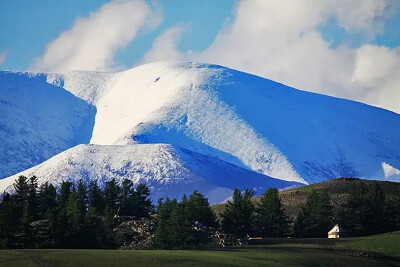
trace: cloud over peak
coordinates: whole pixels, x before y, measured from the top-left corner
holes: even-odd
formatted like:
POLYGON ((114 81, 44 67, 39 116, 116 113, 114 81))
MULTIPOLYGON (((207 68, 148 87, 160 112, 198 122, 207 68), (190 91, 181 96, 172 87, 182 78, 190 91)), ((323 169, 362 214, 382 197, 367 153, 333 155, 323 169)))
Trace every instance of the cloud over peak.
POLYGON ((36 59, 31 67, 32 70, 39 71, 91 70, 109 70, 113 68, 115 63, 113 59, 116 50, 126 45, 135 38, 141 29, 151 29, 157 26, 161 22, 160 13, 152 9, 142 0, 116 0, 105 4, 97 10, 86 17, 76 19, 71 29, 63 32, 54 40, 47 45, 45 51, 44 55, 36 59))
MULTIPOLYGON (((319 27, 333 17, 339 26, 349 34, 354 33, 360 34, 368 39, 383 31, 385 16, 388 16, 388 2, 383 0, 299 0, 293 1, 273 0, 269 1, 259 0, 252 1, 239 1, 231 23, 220 31, 211 45, 203 51, 191 52, 180 52, 177 48, 178 42, 181 36, 177 34, 176 39, 168 38, 164 40, 169 48, 169 55, 175 55, 177 59, 214 63, 262 76, 301 89, 360 101, 395 111, 400 113, 400 106, 394 101, 392 96, 398 95, 397 74, 400 64, 398 49, 391 50, 385 47, 365 44, 355 49, 343 43, 336 48, 332 48, 329 42, 322 37, 319 27)), ((165 49, 159 45, 153 45, 151 50, 146 54, 153 55, 152 60, 156 60, 160 50, 165 49)))

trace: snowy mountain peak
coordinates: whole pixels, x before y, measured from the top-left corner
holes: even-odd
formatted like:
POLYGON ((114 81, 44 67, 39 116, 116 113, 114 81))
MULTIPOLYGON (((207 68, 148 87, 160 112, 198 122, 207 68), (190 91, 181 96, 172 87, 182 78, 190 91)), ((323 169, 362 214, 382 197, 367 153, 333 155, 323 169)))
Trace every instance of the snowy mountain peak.
POLYGON ((228 164, 269 177, 303 183, 311 183, 343 176, 355 176, 367 179, 399 179, 396 170, 400 169, 400 115, 392 112, 351 101, 300 91, 266 79, 219 66, 203 64, 162 62, 143 65, 123 72, 110 73, 100 72, 74 72, 54 74, 36 74, 0 72, 0 113, 6 115, 0 116, 0 154, 6 155, 0 159, 0 177, 5 177, 32 167, 57 154, 76 145, 92 143, 106 147, 113 146, 118 150, 120 146, 165 143, 180 151, 186 150, 211 158, 216 158, 228 164))

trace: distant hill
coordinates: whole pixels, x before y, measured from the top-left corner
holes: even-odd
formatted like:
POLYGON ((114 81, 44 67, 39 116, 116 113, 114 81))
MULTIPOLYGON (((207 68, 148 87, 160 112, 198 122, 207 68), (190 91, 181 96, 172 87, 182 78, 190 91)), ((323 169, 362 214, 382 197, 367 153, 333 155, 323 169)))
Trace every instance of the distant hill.
MULTIPOLYGON (((369 184, 377 182, 387 198, 392 198, 400 187, 400 183, 387 181, 378 181, 366 180, 355 178, 342 178, 344 177, 335 179, 314 184, 283 191, 280 191, 280 196, 287 215, 292 218, 296 216, 304 205, 308 194, 313 190, 321 191, 322 190, 327 190, 332 202, 333 208, 337 208, 344 203, 351 192, 352 188, 360 184, 369 184)), ((213 205, 215 213, 219 214, 224 210, 225 204, 213 205)), ((255 202, 259 201, 260 197, 254 197, 255 202)))

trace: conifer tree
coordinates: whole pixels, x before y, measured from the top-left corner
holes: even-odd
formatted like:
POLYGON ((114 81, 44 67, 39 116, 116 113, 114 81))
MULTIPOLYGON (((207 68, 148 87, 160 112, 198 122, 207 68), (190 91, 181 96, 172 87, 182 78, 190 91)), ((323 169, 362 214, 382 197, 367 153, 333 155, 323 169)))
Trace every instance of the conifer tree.
POLYGON ((393 198, 386 201, 384 213, 385 215, 385 220, 387 224, 385 228, 386 231, 391 231, 400 230, 400 187, 398 187, 393 198))
POLYGON ((306 204, 301 210, 295 222, 294 229, 294 235, 300 237, 326 237, 327 233, 333 225, 332 224, 332 208, 330 204, 330 199, 328 194, 325 190, 321 192, 317 192, 316 190, 312 190, 307 199, 306 204))
POLYGON ((254 191, 247 189, 242 193, 239 189, 235 189, 232 197, 232 201, 229 200, 226 206, 226 208, 222 215, 222 226, 223 230, 227 232, 238 236, 243 237, 252 233, 253 224, 254 220, 254 206, 250 198, 254 195, 254 191))
POLYGON ((96 209, 89 205, 89 209, 85 219, 85 227, 84 236, 86 237, 84 241, 84 247, 89 248, 100 248, 103 244, 105 241, 105 235, 106 233, 101 218, 98 213, 96 209))
POLYGON ((73 191, 69 195, 66 205, 67 230, 66 233, 66 241, 69 246, 81 248, 82 247, 86 247, 85 236, 86 232, 85 225, 85 214, 81 210, 79 206, 79 202, 77 197, 77 193, 73 191))
POLYGON ((27 209, 27 220, 30 222, 36 220, 38 214, 39 206, 39 201, 37 193, 38 187, 37 176, 33 176, 29 178, 28 188, 27 209))
POLYGON ((386 227, 384 218, 385 200, 385 196, 382 190, 375 180, 369 187, 367 193, 367 199, 368 203, 367 216, 368 220, 366 222, 366 235, 376 234, 386 227))
POLYGON ((65 209, 67 201, 68 201, 69 197, 69 196, 73 190, 73 185, 71 182, 67 181, 62 181, 60 188, 60 193, 58 197, 58 202, 60 206, 60 208, 65 209))
POLYGON ((139 183, 136 187, 133 193, 132 198, 132 215, 142 218, 143 217, 149 217, 151 212, 152 212, 154 207, 153 206, 150 198, 150 191, 148 187, 144 184, 143 183, 139 183))
POLYGON ((385 197, 383 192, 379 186, 375 181, 372 185, 366 185, 364 182, 353 187, 347 201, 343 206, 339 215, 339 220, 350 236, 356 236, 369 235, 379 233, 384 229, 386 229, 387 223, 385 215, 385 197))
POLYGON ((285 236, 288 232, 288 220, 284 212, 277 188, 271 188, 266 190, 260 200, 260 202, 256 209, 255 229, 255 233, 260 236, 267 237, 281 237, 285 236))
POLYGON ((51 221, 54 228, 54 236, 56 247, 63 248, 73 245, 70 239, 71 234, 70 225, 71 225, 69 217, 67 213, 67 207, 71 195, 74 190, 74 187, 72 183, 68 181, 62 181, 59 189, 59 193, 57 196, 57 213, 55 216, 51 216, 51 221))
POLYGON ((28 180, 27 177, 23 176, 19 176, 17 180, 15 181, 13 186, 15 191, 15 193, 13 197, 15 199, 17 207, 17 211, 19 215, 20 218, 22 218, 27 201, 29 192, 28 180))
POLYGON ((172 208, 169 220, 168 221, 170 234, 169 232, 169 238, 173 248, 178 249, 192 248, 196 247, 197 243, 196 234, 193 223, 190 219, 188 210, 189 212, 188 200, 185 194, 182 199, 181 203, 178 203, 172 208))
POLYGON ((87 209, 87 201, 88 203, 87 196, 87 187, 85 182, 81 179, 78 182, 76 194, 78 206, 78 208, 81 214, 85 214, 87 209))
POLYGON ((133 187, 133 183, 132 181, 128 179, 124 179, 122 183, 121 193, 120 208, 121 215, 126 216, 132 216, 133 214, 133 195, 134 191, 133 187))
POLYGON ((106 208, 110 213, 116 214, 118 210, 119 205, 120 193, 120 188, 117 184, 115 178, 112 179, 106 182, 104 191, 106 208))
POLYGON ((49 213, 54 212, 57 206, 57 201, 56 203, 57 195, 56 188, 51 184, 47 182, 46 182, 40 186, 39 193, 39 201, 40 215, 44 218, 48 218, 49 214, 49 213))
POLYGON ((15 241, 15 236, 20 230, 20 215, 18 210, 18 206, 15 200, 7 193, 3 193, 2 201, 0 203, 0 248, 13 248, 15 241))
POLYGON ((89 206, 97 210, 95 211, 99 213, 99 214, 103 214, 105 206, 105 202, 104 199, 103 194, 98 184, 97 180, 92 180, 91 182, 90 180, 88 191, 88 200, 89 206))
POLYGON ((216 220, 215 216, 207 199, 200 193, 196 190, 189 196, 188 207, 188 212, 190 219, 192 222, 196 222, 196 221, 204 225, 204 226, 213 227, 217 226, 216 220))
POLYGON ((157 218, 156 216, 157 222, 157 226, 156 230, 155 235, 152 241, 154 246, 161 249, 173 249, 173 243, 170 237, 171 230, 169 221, 171 213, 174 208, 178 203, 176 199, 171 200, 167 197, 164 202, 162 198, 158 200, 158 204, 156 210, 157 218))

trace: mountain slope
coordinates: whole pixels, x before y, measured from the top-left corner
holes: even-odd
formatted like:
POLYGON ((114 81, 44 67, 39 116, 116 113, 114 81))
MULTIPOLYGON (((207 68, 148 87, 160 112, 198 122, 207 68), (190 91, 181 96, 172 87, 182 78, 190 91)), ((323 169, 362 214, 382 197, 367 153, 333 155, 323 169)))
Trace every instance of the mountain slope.
MULTIPOLYGON (((381 179, 400 180, 400 115, 392 112, 351 101, 300 91, 266 79, 218 66, 187 63, 152 63, 119 73, 75 72, 60 74, 40 74, 42 85, 70 92, 89 106, 96 106, 96 114, 90 135, 90 143, 104 145, 119 145, 157 143, 167 143, 219 159, 241 167, 284 180, 311 183, 343 176, 354 176, 369 179, 381 179)), ((53 150, 35 147, 24 156, 29 160, 39 154, 43 159, 56 154, 53 150)), ((23 167, 5 164, 6 173, 15 173, 23 167)), ((60 127, 70 128, 68 121, 76 119, 66 113, 65 122, 60 120, 60 127)), ((12 138, 4 150, 20 151, 20 146, 14 145, 12 138)), ((28 74, 6 73, 10 76, 19 75, 28 80, 33 78, 28 74)), ((42 120, 47 120, 48 114, 33 114, 42 120)), ((76 139, 72 135, 67 141, 72 145, 76 139)), ((52 146, 60 146, 57 140, 53 140, 52 146)), ((89 143, 87 139, 79 139, 80 143, 89 143)), ((30 145, 29 134, 24 140, 30 145)), ((2 105, 4 112, 8 112, 7 106, 2 105)), ((33 160, 30 167, 38 162, 33 160)), ((0 92, 3 96, 3 87, 0 92)))
POLYGON ((96 111, 95 107, 62 88, 46 83, 46 75, 8 72, 0 72, 0 179, 24 170, 42 162, 50 157, 78 144, 88 143, 91 139, 96 111))
POLYGON ((282 188, 295 185, 296 183, 278 180, 242 168, 220 160, 181 148, 165 144, 146 144, 144 145, 108 146, 96 145, 80 145, 63 152, 45 162, 23 172, 2 180, 0 184, 0 192, 13 190, 12 185, 19 175, 31 176, 36 175, 40 184, 47 181, 54 184, 58 184, 65 180, 73 181, 94 179, 98 180, 102 187, 108 179, 115 178, 119 184, 126 178, 131 179, 135 183, 144 182, 151 188, 153 202, 160 197, 181 197, 184 193, 189 194, 196 190, 205 194, 211 203, 219 203, 230 197, 234 188, 251 188, 260 194, 268 187, 282 188))

